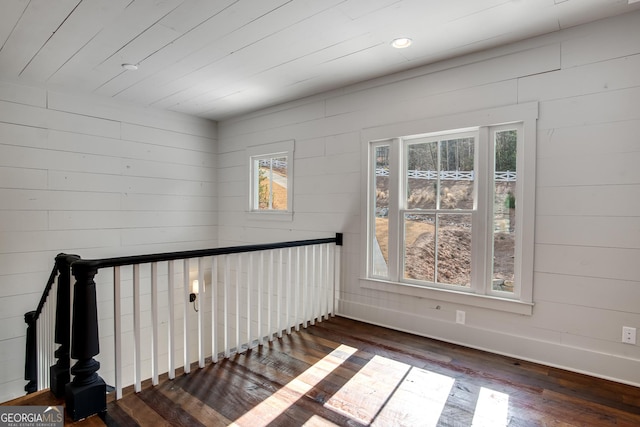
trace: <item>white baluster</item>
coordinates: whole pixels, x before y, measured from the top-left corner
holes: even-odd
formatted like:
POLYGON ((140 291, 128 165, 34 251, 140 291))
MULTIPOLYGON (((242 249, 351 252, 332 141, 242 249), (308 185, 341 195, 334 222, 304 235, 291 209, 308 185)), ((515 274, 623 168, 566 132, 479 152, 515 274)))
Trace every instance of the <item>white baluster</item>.
POLYGON ((168 375, 169 379, 175 379, 175 298, 174 294, 175 274, 175 268, 174 261, 168 261, 168 304, 169 312, 168 327, 167 331, 168 335, 168 375))
POLYGON ((157 263, 151 263, 151 301, 152 329, 151 344, 152 382, 153 386, 158 385, 159 379, 158 356, 158 302, 157 297, 158 291, 157 280, 158 282, 157 263))
POLYGON ((258 345, 263 345, 263 337, 262 314, 262 308, 263 288, 264 266, 264 251, 261 251, 259 256, 258 275, 258 283, 257 302, 258 318, 257 327, 258 345))
POLYGON ((224 294, 223 298, 224 328, 224 350, 225 358, 229 358, 230 354, 229 341, 229 316, 228 303, 229 305, 228 297, 229 293, 230 269, 230 256, 226 255, 224 257, 225 261, 225 265, 223 279, 224 294))
POLYGON ((331 301, 332 297, 332 281, 333 274, 332 267, 332 245, 327 243, 326 247, 325 270, 325 281, 324 285, 325 289, 325 308, 326 318, 329 319, 332 309, 332 305, 331 301))
POLYGON ((204 343, 203 315, 205 306, 204 305, 204 294, 206 293, 206 289, 204 277, 203 259, 201 256, 198 260, 198 292, 195 303, 198 307, 197 317, 198 325, 198 344, 199 366, 201 369, 205 366, 204 343))
POLYGON ((303 320, 303 328, 307 328, 311 310, 310 311, 311 297, 309 287, 310 278, 309 277, 309 250, 308 246, 304 246, 304 269, 303 292, 303 306, 304 308, 302 322, 303 320))
POLYGON ((218 363, 218 346, 217 339, 218 317, 217 297, 218 283, 218 257, 214 256, 212 260, 212 277, 211 290, 212 324, 211 328, 212 336, 212 359, 213 363, 218 363))
POLYGON ((267 296, 268 300, 267 317, 268 315, 267 322, 268 341, 271 342, 273 339, 272 316, 272 303, 273 281, 273 263, 274 261, 273 250, 270 250, 269 253, 268 276, 268 292, 267 296))
POLYGON ((333 316, 336 312, 336 299, 340 297, 341 287, 341 246, 335 245, 334 252, 334 270, 333 268, 334 276, 332 306, 331 310, 333 316))
POLYGON ((115 379, 115 384, 116 400, 122 399, 122 387, 123 383, 122 378, 122 348, 121 325, 121 285, 120 266, 115 266, 113 272, 114 276, 113 280, 114 302, 114 343, 115 379))
POLYGON ((323 253, 323 245, 317 245, 317 258, 315 263, 316 275, 317 297, 317 321, 322 323, 324 312, 324 284, 323 279, 324 269, 323 264, 324 260, 323 253))
POLYGON ((282 269, 284 268, 283 263, 283 249, 279 249, 278 252, 277 275, 276 311, 276 320, 277 334, 278 338, 282 338, 282 331, 284 328, 282 324, 282 286, 283 276, 282 269))
POLYGON ((291 319, 291 307, 294 302, 292 296, 292 279, 293 271, 294 267, 292 263, 292 248, 287 248, 287 263, 286 286, 286 333, 289 334, 291 333, 292 320, 291 319))
POLYGON ((251 304, 252 290, 252 283, 254 279, 254 252, 250 252, 248 255, 247 280, 247 349, 252 348, 253 338, 251 332, 251 323, 252 315, 251 317, 252 308, 251 304))
POLYGON ((141 341, 140 308, 140 264, 134 264, 133 269, 133 303, 134 349, 134 388, 135 392, 141 392, 141 341))
POLYGON ((240 296, 241 290, 242 262, 242 254, 238 254, 236 257, 236 269, 235 292, 235 325, 236 335, 235 339, 236 345, 236 352, 239 353, 241 352, 240 327, 240 296))
POLYGON ((189 311, 190 307, 190 291, 189 274, 190 264, 188 258, 183 261, 183 283, 184 305, 184 361, 184 373, 186 374, 190 373, 191 356, 190 341, 190 328, 191 324, 189 311))
POLYGON ((295 330, 298 331, 300 330, 300 310, 302 299, 303 292, 302 285, 303 281, 302 279, 301 256, 301 248, 296 246, 296 268, 295 293, 294 314, 295 324, 295 330))

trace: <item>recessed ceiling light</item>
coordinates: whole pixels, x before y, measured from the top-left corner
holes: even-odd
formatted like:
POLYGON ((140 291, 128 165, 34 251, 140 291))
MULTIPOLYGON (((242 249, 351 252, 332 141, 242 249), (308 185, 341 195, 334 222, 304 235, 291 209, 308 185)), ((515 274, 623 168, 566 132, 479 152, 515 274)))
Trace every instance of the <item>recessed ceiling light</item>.
POLYGON ((397 38, 392 41, 391 45, 395 48, 396 48, 400 49, 409 47, 412 43, 412 39, 404 37, 402 38, 397 38))
POLYGON ((122 63, 122 68, 129 71, 133 71, 138 70, 138 65, 134 64, 124 63, 123 65, 122 63))

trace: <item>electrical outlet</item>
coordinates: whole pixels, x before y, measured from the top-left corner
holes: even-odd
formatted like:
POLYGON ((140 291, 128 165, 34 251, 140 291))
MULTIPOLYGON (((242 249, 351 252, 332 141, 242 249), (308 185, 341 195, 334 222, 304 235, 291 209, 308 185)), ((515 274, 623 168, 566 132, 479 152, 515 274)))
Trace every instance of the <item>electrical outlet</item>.
POLYGON ((623 326, 622 331, 622 342, 628 344, 636 344, 636 328, 631 327, 623 326))
MULTIPOLYGON (((465 311, 457 310, 456 311, 456 323, 461 324, 465 324, 465 319, 466 315, 465 311)), ((635 338, 635 333, 634 336, 635 338)))

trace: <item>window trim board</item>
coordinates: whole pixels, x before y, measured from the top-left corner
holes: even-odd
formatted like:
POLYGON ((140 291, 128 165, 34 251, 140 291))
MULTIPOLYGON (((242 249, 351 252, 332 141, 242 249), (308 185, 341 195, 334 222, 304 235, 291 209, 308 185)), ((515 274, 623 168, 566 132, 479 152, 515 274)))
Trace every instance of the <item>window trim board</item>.
POLYGON ((482 295, 441 288, 431 288, 419 285, 406 283, 400 283, 377 279, 367 278, 362 278, 359 280, 361 288, 372 290, 404 295, 412 297, 484 308, 529 316, 533 314, 534 303, 512 299, 502 298, 490 295, 482 295))

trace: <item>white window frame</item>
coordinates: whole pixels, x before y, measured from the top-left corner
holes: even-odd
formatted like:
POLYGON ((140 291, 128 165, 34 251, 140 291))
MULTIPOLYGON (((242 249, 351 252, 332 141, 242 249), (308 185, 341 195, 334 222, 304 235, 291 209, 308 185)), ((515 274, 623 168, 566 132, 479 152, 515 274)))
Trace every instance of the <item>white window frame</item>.
MULTIPOLYGON (((408 148, 414 139, 440 141, 443 137, 464 138, 473 137, 475 149, 474 162, 475 163, 474 170, 478 175, 483 175, 484 171, 480 166, 479 158, 480 134, 479 129, 465 129, 452 132, 447 132, 425 135, 413 135, 406 138, 399 138, 400 148, 403 157, 395 163, 401 163, 394 166, 400 166, 400 171, 396 172, 397 176, 402 176, 404 171, 407 167, 406 163, 408 159, 408 148)), ((473 208, 466 210, 459 210, 463 214, 470 214, 472 219, 472 228, 477 231, 483 226, 478 215, 479 207, 477 206, 478 200, 479 181, 475 178, 473 182, 474 189, 475 201, 473 208)), ((399 208, 398 223, 399 235, 402 235, 404 230, 404 223, 402 218, 406 212, 419 211, 415 209, 410 209, 404 205, 405 200, 402 197, 399 208)), ((478 283, 480 278, 478 265, 481 265, 481 261, 476 259, 472 259, 472 291, 474 285, 478 283)), ((404 264, 404 251, 399 247, 393 250, 398 255, 400 269, 396 273, 398 280, 402 274, 402 267, 404 264)), ((459 290, 460 285, 449 285, 442 283, 428 282, 428 286, 446 289, 459 290)), ((454 213, 458 210, 442 209, 438 207, 430 210, 440 215, 448 213, 454 213)), ((404 283, 413 284, 424 286, 424 281, 415 280, 404 278, 400 281, 404 283)), ((402 180, 399 194, 406 194, 406 189, 402 187, 404 183, 404 179, 402 180)), ((399 239, 398 243, 402 246, 403 240, 399 239)), ((472 244, 477 244, 474 238, 472 244)), ((477 252, 472 249, 472 253, 477 252)))
POLYGON ((411 296, 530 315, 533 307, 533 267, 535 199, 536 130, 539 104, 532 102, 436 118, 423 119, 362 130, 363 155, 362 176, 363 199, 362 204, 364 261, 361 267, 361 287, 411 296), (405 145, 401 142, 401 137, 417 135, 430 135, 466 132, 474 129, 478 130, 477 151, 475 156, 476 168, 480 182, 474 183, 476 194, 476 209, 473 214, 472 265, 472 287, 463 289, 458 286, 427 285, 401 278, 402 260, 402 222, 400 216, 404 210, 397 198, 392 197, 389 201, 389 252, 396 254, 389 257, 389 274, 388 279, 371 275, 373 230, 371 222, 374 217, 370 210, 375 204, 371 181, 376 175, 371 161, 375 145, 390 145, 390 168, 401 168, 390 172, 389 186, 402 194, 404 184, 400 178, 405 145), (493 233, 486 229, 492 222, 489 201, 493 194, 492 185, 485 171, 493 169, 493 132, 513 128, 520 125, 518 131, 517 164, 518 178, 516 185, 516 262, 514 266, 517 285, 513 293, 492 290, 489 267, 492 257, 493 233), (484 177, 478 168, 485 169, 484 177))
POLYGON ((289 221, 293 220, 293 187, 294 165, 294 149, 295 145, 294 140, 288 140, 247 147, 246 153, 248 160, 249 182, 249 192, 248 209, 247 213, 250 219, 267 219, 289 221), (285 157, 287 158, 287 210, 262 209, 258 209, 255 202, 259 191, 257 171, 254 167, 254 161, 262 159, 285 157))

